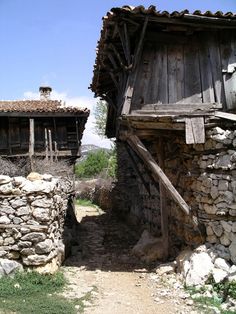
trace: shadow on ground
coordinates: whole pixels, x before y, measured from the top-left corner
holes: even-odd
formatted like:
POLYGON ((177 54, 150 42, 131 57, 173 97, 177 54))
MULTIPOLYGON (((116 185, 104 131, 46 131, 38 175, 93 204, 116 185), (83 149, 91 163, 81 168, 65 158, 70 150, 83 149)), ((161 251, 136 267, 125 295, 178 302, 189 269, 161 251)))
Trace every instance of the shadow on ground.
POLYGON ((147 265, 131 254, 131 251, 133 247, 137 242, 140 237, 140 232, 134 226, 130 226, 123 222, 112 212, 101 212, 98 208, 90 207, 76 206, 75 212, 77 218, 77 222, 74 220, 72 244, 69 254, 64 263, 65 266, 70 266, 83 267, 88 270, 118 271, 127 272, 145 268, 148 272, 157 264, 151 265, 147 265))

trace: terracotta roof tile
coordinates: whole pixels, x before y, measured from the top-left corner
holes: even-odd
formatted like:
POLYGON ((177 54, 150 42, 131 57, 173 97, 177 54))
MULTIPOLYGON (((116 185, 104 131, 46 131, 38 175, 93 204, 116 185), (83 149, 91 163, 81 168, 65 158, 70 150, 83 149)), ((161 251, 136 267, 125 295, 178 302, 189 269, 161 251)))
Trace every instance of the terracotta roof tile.
POLYGON ((44 101, 40 100, 18 100, 16 101, 0 101, 0 113, 14 112, 25 113, 78 113, 85 113, 89 114, 89 110, 86 108, 74 107, 64 106, 62 102, 57 100, 48 100, 44 101))

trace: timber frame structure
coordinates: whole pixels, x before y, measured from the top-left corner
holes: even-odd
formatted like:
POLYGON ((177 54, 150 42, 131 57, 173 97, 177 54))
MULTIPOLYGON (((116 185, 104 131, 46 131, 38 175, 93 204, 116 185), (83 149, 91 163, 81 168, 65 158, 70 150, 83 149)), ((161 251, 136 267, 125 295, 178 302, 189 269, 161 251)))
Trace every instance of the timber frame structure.
POLYGON ((51 100, 44 95, 52 90, 50 87, 40 87, 44 93, 42 99, 38 100, 27 100, 5 101, 0 101, 0 156, 13 158, 18 157, 30 156, 40 157, 52 158, 52 151, 55 158, 65 158, 73 162, 80 156, 80 149, 81 141, 86 122, 89 115, 89 110, 85 108, 65 106, 63 102, 56 100, 51 100))
MULTIPOLYGON (((121 8, 113 8, 104 18, 91 87, 97 97, 103 98, 108 104, 108 113, 106 131, 107 137, 115 137, 126 145, 130 151, 142 161, 153 180, 159 184, 160 194, 161 228, 163 237, 168 247, 168 214, 166 206, 166 193, 175 201, 185 214, 191 214, 191 205, 186 202, 165 174, 164 164, 165 158, 166 134, 184 134, 186 144, 191 145, 204 144, 206 140, 205 131, 228 120, 233 126, 236 120, 236 14, 229 12, 225 14, 219 11, 215 13, 196 11, 190 14, 187 10, 180 12, 157 11, 153 5, 148 8, 125 6, 121 8), (157 139, 158 144, 158 158, 153 158, 148 145, 157 139)), ((140 179, 145 183, 144 178, 140 179)))

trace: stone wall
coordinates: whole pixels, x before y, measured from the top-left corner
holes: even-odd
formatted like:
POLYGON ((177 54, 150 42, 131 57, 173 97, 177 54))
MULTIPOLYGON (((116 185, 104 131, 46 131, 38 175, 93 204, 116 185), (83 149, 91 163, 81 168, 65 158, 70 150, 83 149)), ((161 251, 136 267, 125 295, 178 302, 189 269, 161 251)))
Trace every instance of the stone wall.
POLYGON ((40 267, 50 263, 58 265, 62 262, 64 254, 64 248, 63 239, 65 218, 68 206, 68 201, 72 188, 70 181, 52 177, 51 175, 41 175, 32 173, 27 178, 21 177, 12 177, 0 175, 0 257, 6 259, 13 259, 19 262, 24 266, 29 266, 40 267))
POLYGON ((134 160, 132 160, 123 142, 117 142, 118 182, 114 190, 115 198, 115 203, 114 207, 118 212, 121 215, 130 221, 143 227, 142 229, 148 229, 157 235, 160 234, 160 211, 159 206, 160 202, 159 197, 159 188, 150 178, 150 176, 143 164, 138 161, 137 156, 133 155, 134 160), (142 177, 141 180, 140 173, 142 177))
MULTIPOLYGON (((183 132, 169 132, 164 135, 165 167, 165 172, 173 184, 191 208, 191 216, 185 215, 174 201, 168 196, 167 204, 169 213, 169 227, 170 241, 191 246, 196 246, 201 243, 209 242, 215 246, 222 252, 221 256, 236 264, 236 157, 236 133, 230 123, 206 130, 206 144, 186 145, 183 132), (194 219, 198 221, 197 226, 193 223, 194 219)), ((147 227, 157 235, 160 235, 160 218, 158 185, 155 185, 140 161, 136 163, 146 183, 141 180, 128 155, 123 152, 123 143, 118 148, 118 177, 123 183, 119 184, 120 210, 127 210, 126 214, 139 218, 138 222, 147 227)), ((158 161, 158 139, 144 143, 158 161)))

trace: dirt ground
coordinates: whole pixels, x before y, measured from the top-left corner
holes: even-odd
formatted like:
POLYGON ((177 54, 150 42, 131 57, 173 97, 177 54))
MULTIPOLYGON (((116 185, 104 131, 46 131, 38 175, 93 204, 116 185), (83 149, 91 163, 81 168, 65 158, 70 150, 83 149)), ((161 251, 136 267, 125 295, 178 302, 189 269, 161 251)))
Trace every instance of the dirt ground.
POLYGON ((67 298, 76 299, 81 299, 84 312, 90 314, 122 314, 126 313, 130 314, 183 313, 197 313, 189 296, 184 290, 179 278, 176 274, 165 274, 161 276, 155 272, 157 264, 147 266, 131 255, 131 249, 138 240, 136 232, 110 214, 103 213, 99 208, 78 206, 76 208, 76 214, 78 222, 77 235, 77 240, 79 244, 72 247, 71 254, 67 259, 63 268, 69 283, 68 287, 64 294, 67 298))

